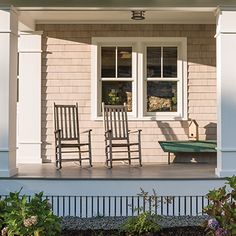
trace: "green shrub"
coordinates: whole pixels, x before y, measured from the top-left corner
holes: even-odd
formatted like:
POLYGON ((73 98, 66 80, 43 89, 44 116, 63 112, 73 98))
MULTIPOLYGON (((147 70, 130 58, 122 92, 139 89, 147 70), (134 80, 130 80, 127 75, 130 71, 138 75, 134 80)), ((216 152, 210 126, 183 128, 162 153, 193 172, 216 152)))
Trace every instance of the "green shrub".
POLYGON ((4 225, 4 217, 3 214, 4 216, 5 206, 5 201, 1 200, 0 201, 0 230, 3 229, 4 225))
MULTIPOLYGON (((161 217, 157 215, 153 209, 157 209, 159 205, 159 203, 157 195, 154 189, 152 195, 150 195, 142 189, 141 188, 141 193, 137 195, 143 197, 144 203, 144 205, 147 205, 151 207, 149 211, 145 211, 144 207, 140 207, 134 210, 137 212, 138 210, 139 214, 137 216, 128 218, 121 227, 120 231, 125 233, 127 235, 132 236, 139 235, 143 235, 151 233, 155 233, 161 230, 161 226, 158 223, 159 217, 161 217)), ((171 199, 167 200, 171 202, 171 199)))
POLYGON ((121 231, 125 232, 128 236, 142 235, 146 233, 154 233, 160 231, 161 228, 159 224, 158 223, 158 217, 156 214, 149 212, 142 212, 136 217, 132 217, 128 218, 126 222, 122 225, 121 231))
POLYGON ((211 218, 203 224, 206 228, 208 235, 217 236, 227 236, 236 235, 236 176, 231 177, 227 179, 226 185, 218 189, 211 190, 207 195, 208 200, 209 198, 210 204, 203 211, 208 214, 211 218))
POLYGON ((13 236, 56 236, 60 235, 61 229, 60 223, 60 219, 52 213, 51 207, 47 199, 43 199, 43 193, 35 194, 29 203, 25 195, 20 198, 20 192, 15 193, 10 193, 10 196, 3 201, 4 211, 2 215, 2 226, 5 226, 2 230, 2 235, 13 236))

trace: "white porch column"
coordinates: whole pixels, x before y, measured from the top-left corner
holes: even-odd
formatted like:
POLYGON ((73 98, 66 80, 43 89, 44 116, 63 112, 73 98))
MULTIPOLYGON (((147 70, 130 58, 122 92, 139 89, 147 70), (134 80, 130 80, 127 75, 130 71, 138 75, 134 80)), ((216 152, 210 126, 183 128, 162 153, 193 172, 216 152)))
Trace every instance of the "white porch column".
POLYGON ((19 119, 18 121, 19 129, 18 143, 19 147, 17 158, 17 163, 42 163, 41 154, 41 36, 42 32, 21 32, 19 40, 19 101, 18 105, 19 119))
POLYGON ((217 85, 218 113, 217 136, 217 144, 218 148, 217 155, 217 165, 216 174, 221 177, 231 176, 236 174, 236 9, 230 8, 222 8, 224 7, 218 9, 216 42, 217 44, 217 85))
POLYGON ((16 113, 17 91, 17 61, 18 21, 18 17, 16 12, 13 8, 9 7, 0 7, 0 177, 8 177, 17 174, 16 161, 16 113))

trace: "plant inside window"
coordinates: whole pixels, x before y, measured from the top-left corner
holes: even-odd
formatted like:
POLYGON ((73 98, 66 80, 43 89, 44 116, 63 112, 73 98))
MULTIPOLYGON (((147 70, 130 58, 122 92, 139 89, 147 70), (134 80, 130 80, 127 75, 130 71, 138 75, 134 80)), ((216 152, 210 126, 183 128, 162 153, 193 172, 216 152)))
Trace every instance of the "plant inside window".
POLYGON ((131 112, 132 110, 132 47, 113 47, 107 46, 109 47, 103 46, 105 47, 101 47, 101 70, 102 92, 102 102, 109 105, 122 105, 126 102, 128 111, 131 112))

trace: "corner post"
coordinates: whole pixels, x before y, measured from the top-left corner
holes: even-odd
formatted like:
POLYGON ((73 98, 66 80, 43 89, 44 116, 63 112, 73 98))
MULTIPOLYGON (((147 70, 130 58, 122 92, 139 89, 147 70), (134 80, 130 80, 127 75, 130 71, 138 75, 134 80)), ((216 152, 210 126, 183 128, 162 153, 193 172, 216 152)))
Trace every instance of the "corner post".
POLYGON ((216 175, 223 177, 231 176, 236 174, 236 63, 235 65, 236 59, 236 8, 219 7, 217 14, 217 31, 216 35, 217 55, 217 109, 218 107, 217 116, 218 121, 217 130, 217 162, 216 175))
POLYGON ((19 119, 18 117, 19 132, 18 141, 19 149, 17 155, 17 163, 24 163, 31 164, 42 163, 41 154, 41 75, 42 33, 41 31, 30 31, 28 32, 20 32, 19 43, 19 103, 18 111, 19 119))
POLYGON ((16 117, 17 95, 17 62, 18 40, 18 16, 16 11, 13 7, 9 6, 0 6, 0 69, 1 73, 0 82, 0 109, 1 113, 0 118, 0 177, 9 177, 17 174, 16 161, 16 117))

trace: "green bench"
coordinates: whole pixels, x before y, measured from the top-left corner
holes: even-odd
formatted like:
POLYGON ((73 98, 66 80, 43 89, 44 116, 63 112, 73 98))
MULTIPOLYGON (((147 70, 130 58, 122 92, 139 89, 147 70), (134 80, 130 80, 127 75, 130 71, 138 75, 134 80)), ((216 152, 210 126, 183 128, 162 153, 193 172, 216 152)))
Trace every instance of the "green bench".
POLYGON ((216 149, 217 143, 215 140, 209 141, 193 141, 188 140, 184 141, 159 141, 159 143, 161 147, 164 152, 168 152, 168 164, 170 164, 170 153, 209 153, 216 152, 216 149))

